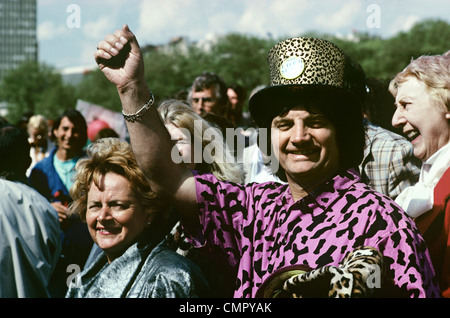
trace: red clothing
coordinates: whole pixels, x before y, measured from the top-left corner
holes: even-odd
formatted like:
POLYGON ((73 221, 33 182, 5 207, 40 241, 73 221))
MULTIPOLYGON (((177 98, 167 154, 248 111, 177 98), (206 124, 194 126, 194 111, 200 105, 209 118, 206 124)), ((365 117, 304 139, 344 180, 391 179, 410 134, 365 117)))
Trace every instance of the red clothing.
POLYGON ((437 184, 434 189, 434 200, 433 209, 426 213, 416 219, 417 226, 422 233, 425 240, 426 241, 440 287, 441 291, 443 297, 450 298, 450 211, 450 168, 448 168, 437 184))

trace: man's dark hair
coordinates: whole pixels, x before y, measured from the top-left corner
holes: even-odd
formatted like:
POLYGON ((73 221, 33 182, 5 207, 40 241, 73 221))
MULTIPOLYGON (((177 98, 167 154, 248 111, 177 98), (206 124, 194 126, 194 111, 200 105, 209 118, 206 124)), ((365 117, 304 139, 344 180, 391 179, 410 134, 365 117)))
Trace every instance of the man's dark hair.
POLYGON ((10 124, 6 124, 0 127, 0 153, 2 154, 0 157, 0 177, 12 181, 18 181, 26 183, 26 172, 31 163, 30 150, 30 146, 26 132, 10 124))
POLYGON ((217 99, 219 104, 222 106, 226 105, 228 103, 228 99, 227 90, 228 88, 224 80, 218 75, 214 73, 210 72, 202 72, 199 76, 195 78, 194 82, 193 82, 191 91, 189 94, 189 100, 191 99, 192 91, 195 92, 201 91, 205 89, 213 89, 215 94, 215 98, 217 99))
POLYGON ((236 83, 232 84, 230 84, 229 87, 231 89, 237 94, 239 101, 244 101, 247 96, 247 92, 245 88, 243 86, 236 83))
MULTIPOLYGON (((363 117, 361 109, 361 105, 350 100, 334 100, 332 94, 318 96, 313 94, 310 96, 303 96, 301 100, 297 100, 293 99, 283 110, 280 115, 286 114, 292 107, 299 105, 307 107, 314 105, 317 106, 330 121, 336 130, 336 136, 338 147, 340 154, 340 169, 357 168, 363 158, 364 140, 364 134, 363 117), (349 106, 355 110, 349 111, 342 111, 342 109, 349 109, 349 106)), ((287 181, 284 169, 280 165, 275 175, 283 181, 287 181)), ((271 123, 266 126, 268 133, 268 140, 271 145, 271 123)), ((272 160, 276 159, 272 155, 272 160)))
POLYGON ((55 140, 56 138, 54 134, 54 130, 57 130, 59 127, 63 118, 66 117, 80 130, 81 136, 81 144, 84 146, 86 143, 88 138, 87 133, 87 123, 84 117, 78 110, 74 109, 66 109, 56 120, 53 125, 51 135, 52 140, 55 140))

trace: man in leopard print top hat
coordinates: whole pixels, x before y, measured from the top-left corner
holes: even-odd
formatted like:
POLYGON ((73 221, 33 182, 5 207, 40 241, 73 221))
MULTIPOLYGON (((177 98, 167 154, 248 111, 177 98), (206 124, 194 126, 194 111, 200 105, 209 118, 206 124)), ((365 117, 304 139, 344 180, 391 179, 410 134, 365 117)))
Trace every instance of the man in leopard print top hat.
POLYGON ((173 162, 171 158, 172 142, 154 107, 148 107, 152 95, 144 78, 142 54, 135 36, 126 25, 99 42, 95 57, 102 72, 118 89, 126 119, 131 141, 138 163, 148 179, 154 192, 170 198, 183 215, 184 229, 195 247, 203 251, 205 256, 223 260, 222 264, 235 275, 230 296, 239 297, 255 297, 258 289, 272 273, 287 266, 299 264, 315 270, 325 266, 338 266, 350 252, 360 247, 368 246, 382 253, 387 276, 379 277, 377 286, 381 296, 432 297, 440 295, 427 249, 414 223, 392 199, 369 188, 361 182, 357 167, 362 157, 364 138, 361 109, 357 99, 349 92, 352 74, 348 72, 348 59, 341 50, 329 42, 320 39, 302 38, 289 39, 278 44, 270 51, 268 60, 271 71, 271 85, 254 95, 250 101, 250 112, 260 128, 270 128, 270 143, 266 150, 272 159, 280 164, 279 172, 284 174, 286 184, 270 182, 244 185, 220 181, 211 174, 199 174, 173 162), (126 47, 130 54, 119 54, 126 47))

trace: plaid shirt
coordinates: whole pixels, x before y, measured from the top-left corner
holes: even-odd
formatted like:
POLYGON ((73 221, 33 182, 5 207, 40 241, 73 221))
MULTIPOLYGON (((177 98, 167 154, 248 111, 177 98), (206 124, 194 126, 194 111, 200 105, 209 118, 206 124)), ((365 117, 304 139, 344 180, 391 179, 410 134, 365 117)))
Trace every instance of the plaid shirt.
POLYGON ((375 125, 365 120, 366 143, 364 151, 364 157, 360 166, 361 180, 377 191, 389 196, 394 199, 407 187, 415 184, 418 180, 420 172, 421 161, 413 156, 413 149, 411 143, 403 137, 390 131, 375 125))

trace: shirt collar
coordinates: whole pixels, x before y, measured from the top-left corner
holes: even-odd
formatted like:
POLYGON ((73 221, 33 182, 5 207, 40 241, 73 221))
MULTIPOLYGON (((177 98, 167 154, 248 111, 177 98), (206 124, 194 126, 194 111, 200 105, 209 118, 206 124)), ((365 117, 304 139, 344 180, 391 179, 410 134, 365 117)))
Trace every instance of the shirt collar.
POLYGON ((346 189, 356 182, 360 181, 360 175, 355 168, 350 168, 339 173, 334 177, 321 185, 316 189, 296 202, 294 202, 289 186, 287 187, 282 197, 282 202, 290 207, 288 209, 293 209, 297 208, 302 210, 303 213, 312 212, 315 208, 319 207, 322 209, 326 209, 334 200, 338 196, 341 189, 346 189))
POLYGON ((450 166, 450 142, 448 144, 442 147, 427 160, 422 164, 421 174, 420 177, 420 181, 428 184, 435 185, 440 178, 443 174, 450 166))

